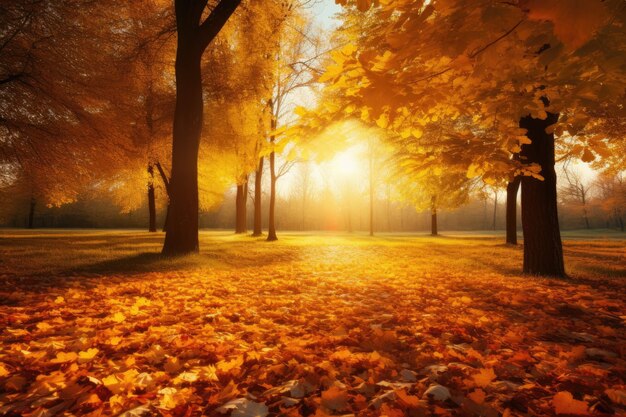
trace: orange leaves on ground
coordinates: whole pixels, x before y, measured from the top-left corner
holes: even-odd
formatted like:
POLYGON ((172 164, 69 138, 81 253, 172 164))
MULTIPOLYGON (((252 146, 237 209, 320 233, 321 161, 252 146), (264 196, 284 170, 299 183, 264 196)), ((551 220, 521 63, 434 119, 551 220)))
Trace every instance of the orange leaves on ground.
POLYGON ((321 393, 321 405, 331 410, 340 411, 346 409, 349 397, 346 391, 335 386, 334 386, 321 393))
POLYGON ((75 352, 61 352, 57 353, 56 358, 52 359, 50 362, 54 364, 59 364, 68 362, 72 362, 77 360, 78 356, 75 352))
POLYGON ((468 398, 472 400, 474 402, 478 404, 482 404, 485 400, 485 393, 482 389, 477 389, 468 395, 468 398))
POLYGON ((580 415, 588 415, 588 404, 584 401, 576 400, 570 392, 562 391, 555 394, 552 400, 554 408, 557 414, 580 415))
MULTIPOLYGON (((444 246, 402 243, 272 246, 271 254, 259 254, 259 264, 143 274, 127 277, 58 278, 57 294, 35 278, 12 281, 13 304, 0 305, 0 339, 0 415, 108 415, 181 417, 199 415, 253 417, 276 415, 295 417, 351 414, 362 417, 393 416, 509 416, 590 413, 619 414, 626 410, 624 342, 622 330, 626 290, 618 280, 589 283, 532 279, 498 273, 477 263, 471 273, 466 259, 475 253, 464 243, 444 239, 444 246), (276 263, 276 252, 286 261, 276 263), (124 320, 112 320, 119 313, 124 320)), ((509 257, 516 248, 490 247, 493 262, 509 257)), ((485 247, 476 254, 483 261, 485 247)))
POLYGON ((480 387, 486 387, 496 378, 496 374, 492 368, 486 368, 484 369, 480 369, 478 373, 473 375, 472 378, 475 384, 480 387))

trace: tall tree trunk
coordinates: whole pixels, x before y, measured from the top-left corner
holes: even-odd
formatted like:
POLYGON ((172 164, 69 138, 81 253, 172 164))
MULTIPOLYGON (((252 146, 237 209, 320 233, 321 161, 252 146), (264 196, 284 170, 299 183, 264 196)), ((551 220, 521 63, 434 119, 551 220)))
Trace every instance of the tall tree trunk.
POLYGON ((235 233, 242 234, 247 233, 247 202, 248 192, 247 194, 248 186, 248 177, 246 176, 245 182, 237 186, 236 203, 236 228, 235 233))
MULTIPOLYGON (((268 234, 267 241, 276 241, 277 239, 275 223, 275 213, 276 191, 276 181, 277 179, 275 169, 275 153, 273 150, 270 154, 270 177, 271 181, 270 185, 270 198, 269 213, 268 234)), ((273 143, 275 139, 272 136, 271 141, 273 143)))
MULTIPOLYGON (((536 119, 529 115, 522 118, 519 124, 521 128, 527 129, 527 136, 533 143, 523 145, 520 155, 522 161, 528 164, 535 163, 541 166, 540 174, 544 179, 540 180, 530 176, 524 176, 521 181, 522 191, 522 220, 524 240, 524 262, 523 269, 524 273, 554 276, 565 276, 564 264, 558 217, 554 143, 554 135, 546 133, 545 129, 558 121, 558 114, 548 113, 546 120, 536 119)), ((544 99, 547 106, 547 99, 544 99)))
POLYGON ((586 190, 581 186, 581 200, 583 208, 583 216, 585 224, 586 229, 590 229, 590 224, 588 216, 587 208, 586 203, 586 190))
POLYGON ((165 188, 168 199, 168 202, 166 210, 166 214, 162 230, 163 232, 167 231, 168 222, 170 215, 170 202, 169 204, 170 198, 170 181, 165 172, 162 166, 158 160, 155 164, 160 175, 165 188))
MULTIPOLYGON (((621 210, 615 209, 614 210, 614 214, 616 221, 617 225, 620 229, 623 233, 624 231, 624 222, 622 217, 621 210)), ((609 228, 609 222, 607 219, 607 228, 609 228)))
POLYGON ((149 220, 149 232, 156 232, 156 205, 155 200, 154 177, 153 165, 150 162, 148 165, 148 172, 149 176, 148 185, 148 198, 149 220))
POLYGON ((177 34, 177 47, 175 67, 176 93, 172 148, 172 168, 169 193, 170 201, 168 212, 168 224, 162 254, 170 256, 198 252, 199 248, 198 241, 198 155, 203 119, 203 107, 201 65, 201 58, 205 49, 216 36, 239 5, 241 0, 220 0, 204 19, 206 2, 183 0, 174 0, 177 34))
POLYGON ((29 229, 33 229, 34 227, 34 219, 36 203, 36 200, 33 196, 30 201, 29 210, 28 221, 28 225, 27 225, 29 229))
POLYGON ((482 224, 483 222, 482 229, 487 231, 488 213, 487 198, 485 195, 485 198, 483 200, 483 219, 482 224))
POLYGON ((170 215, 170 206, 169 203, 166 209, 166 215, 163 224, 162 230, 163 232, 167 232, 170 215))
POLYGON ((495 232, 496 229, 497 223, 497 211, 498 199, 498 195, 497 191, 495 191, 494 196, 494 202, 493 215, 492 228, 495 232))
POLYGON ((584 208, 583 211, 583 215, 586 229, 590 229, 590 224, 586 208, 584 208))
POLYGON ((517 196, 521 181, 521 177, 516 176, 512 181, 508 183, 507 188, 506 218, 506 244, 517 245, 517 196))
POLYGON ((264 161, 264 157, 260 157, 258 166, 255 175, 255 188, 254 211, 254 227, 252 236, 262 236, 262 178, 264 161))
POLYGON ((194 42, 184 43, 179 34, 179 39, 176 60, 176 82, 177 88, 173 135, 172 166, 170 185, 170 202, 168 210, 168 221, 163 252, 166 256, 198 252, 198 155, 203 116, 203 107, 201 73, 201 54, 194 42))
POLYGON ((437 213, 436 204, 436 198, 434 195, 431 199, 431 235, 433 236, 437 236, 438 234, 437 213))

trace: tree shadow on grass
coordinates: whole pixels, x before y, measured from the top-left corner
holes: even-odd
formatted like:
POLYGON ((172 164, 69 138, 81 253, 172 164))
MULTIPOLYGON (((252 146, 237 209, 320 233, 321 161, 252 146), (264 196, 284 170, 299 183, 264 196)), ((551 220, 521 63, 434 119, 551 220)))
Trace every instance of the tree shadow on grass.
POLYGON ((69 275, 92 274, 102 275, 119 274, 135 274, 155 272, 168 272, 174 270, 186 269, 203 266, 208 266, 211 262, 213 258, 209 255, 194 255, 175 257, 166 257, 157 252, 142 252, 133 255, 112 259, 105 260, 82 266, 78 266, 64 271, 59 275, 69 275))
POLYGON ((62 292, 66 289, 79 287, 84 290, 103 285, 112 285, 149 279, 151 273, 166 273, 174 271, 185 271, 193 269, 210 268, 216 264, 215 257, 210 254, 193 255, 170 258, 155 252, 144 252, 128 256, 100 261, 85 265, 79 265, 63 270, 55 272, 41 272, 20 276, 7 275, 0 278, 0 285, 5 289, 9 290, 9 297, 0 297, 0 305, 9 305, 14 306, 30 302, 28 295, 46 295, 62 292))

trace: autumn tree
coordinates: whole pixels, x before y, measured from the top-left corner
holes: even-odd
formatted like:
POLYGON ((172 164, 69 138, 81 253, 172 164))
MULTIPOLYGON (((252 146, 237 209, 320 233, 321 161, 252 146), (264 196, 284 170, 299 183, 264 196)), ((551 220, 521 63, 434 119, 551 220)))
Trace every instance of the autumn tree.
POLYGON ((123 122, 118 124, 121 113, 115 101, 107 91, 120 80, 121 55, 115 45, 121 34, 115 30, 116 15, 109 9, 110 4, 96 3, 84 5, 69 0, 54 2, 2 2, 3 22, 7 23, 0 34, 0 136, 0 162, 4 173, 11 178, 10 185, 21 188, 22 192, 29 195, 30 225, 38 205, 58 205, 74 200, 80 191, 96 178, 111 172, 128 160, 128 153, 124 146, 123 122))
POLYGON ((625 228, 624 225, 624 210, 626 206, 626 181, 622 172, 616 172, 611 170, 607 170, 600 173, 594 184, 599 202, 596 202, 606 217, 607 228, 612 220, 619 229, 623 232, 625 228))
POLYGON ((566 183, 560 187, 559 191, 561 200, 566 204, 573 204, 580 212, 586 229, 590 229, 589 212, 589 200, 591 196, 590 190, 591 186, 584 180, 580 174, 570 167, 564 166, 562 172, 566 183))
POLYGON ((239 5, 240 0, 218 0, 207 13, 208 1, 204 0, 187 1, 183 0, 176 0, 174 4, 178 39, 175 65, 176 83, 176 104, 174 116, 171 178, 169 186, 170 190, 169 221, 162 253, 168 255, 177 255, 198 251, 198 156, 203 120, 203 94, 201 68, 201 62, 204 51, 218 34, 239 5))
MULTIPOLYGON (((623 114, 624 81, 623 59, 625 43, 619 32, 626 13, 618 1, 602 2, 593 0, 580 7, 571 1, 529 2, 518 4, 493 1, 474 5, 468 13, 467 1, 387 2, 371 9, 363 18, 369 25, 355 35, 356 40, 334 56, 334 62, 324 76, 346 99, 340 107, 351 111, 370 123, 383 123, 396 132, 425 127, 436 119, 455 120, 456 142, 450 140, 441 155, 456 166, 466 165, 468 176, 496 180, 521 176, 524 238, 524 271, 532 274, 565 275, 556 209, 555 137, 570 134, 580 146, 571 152, 580 154, 602 152, 607 140, 622 141, 618 136, 581 135, 597 107, 609 114, 623 114)), ((356 5, 363 10, 369 9, 370 2, 364 0, 356 5)))

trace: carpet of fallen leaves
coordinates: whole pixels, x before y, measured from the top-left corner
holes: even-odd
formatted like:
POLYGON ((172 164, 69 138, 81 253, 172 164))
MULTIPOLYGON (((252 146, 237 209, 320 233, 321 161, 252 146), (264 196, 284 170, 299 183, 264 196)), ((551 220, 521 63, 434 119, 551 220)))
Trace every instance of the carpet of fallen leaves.
MULTIPOLYGON (((0 415, 11 416, 198 416, 203 415, 232 417, 357 415, 362 416, 495 416, 626 415, 626 283, 623 276, 579 275, 568 281, 522 276, 497 265, 519 266, 520 248, 507 248, 496 240, 404 238, 390 239, 292 237, 272 244, 241 237, 210 236, 203 241, 203 252, 191 265, 162 267, 160 272, 124 271, 56 273, 50 276, 2 271, 0 294, 0 415)), ((588 242, 565 244, 570 262, 580 250, 623 273, 626 242, 588 242)), ((16 263, 16 253, 9 253, 10 238, 3 239, 2 261, 16 263)), ((27 262, 28 249, 21 251, 21 262, 27 262)), ((97 241, 106 245, 106 235, 97 241)))

